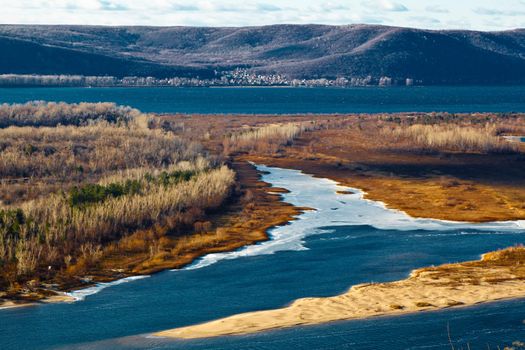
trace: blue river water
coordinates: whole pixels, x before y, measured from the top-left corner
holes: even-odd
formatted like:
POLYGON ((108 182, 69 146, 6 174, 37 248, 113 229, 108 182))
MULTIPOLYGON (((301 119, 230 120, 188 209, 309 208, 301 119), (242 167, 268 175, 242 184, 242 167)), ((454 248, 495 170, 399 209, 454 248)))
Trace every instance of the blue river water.
POLYGON ((353 88, 129 88, 0 88, 0 103, 21 103, 33 100, 39 100, 73 102, 94 102, 107 101, 135 107, 145 112, 168 113, 204 113, 285 114, 310 113, 351 113, 418 112, 444 111, 451 112, 525 112, 525 86, 465 87, 405 87, 387 88, 377 87, 353 88))
POLYGON ((349 195, 336 194, 337 186, 330 180, 313 178, 295 171, 271 168, 262 168, 270 171, 263 180, 292 190, 282 198, 290 203, 314 206, 318 211, 307 212, 288 225, 271 230, 273 240, 234 252, 209 255, 186 270, 167 271, 139 280, 112 286, 75 303, 41 305, 0 311, 0 349, 286 349, 450 349, 447 334, 447 324, 456 348, 469 344, 471 349, 495 348, 525 338, 525 302, 521 300, 504 301, 477 306, 402 316, 338 322, 315 326, 292 328, 250 335, 194 340, 170 340, 150 336, 152 332, 206 321, 242 312, 281 307, 300 297, 315 296, 329 296, 342 293, 354 284, 404 279, 414 268, 444 263, 477 259, 484 252, 525 243, 525 223, 499 223, 484 225, 459 224, 411 218, 402 213, 389 210, 379 203, 363 200, 360 193, 349 195))
MULTIPOLYGON (((474 229, 456 228, 442 229, 401 227, 404 221, 385 221, 383 226, 357 215, 362 224, 344 222, 346 203, 321 213, 324 221, 306 217, 301 223, 316 221, 302 230, 287 232, 302 223, 274 230, 274 243, 252 247, 226 257, 208 257, 196 264, 198 268, 180 271, 168 271, 143 279, 106 288, 80 302, 0 310, 0 349, 151 349, 288 349, 292 347, 304 349, 449 349, 446 327, 448 323, 456 348, 470 344, 472 350, 507 345, 516 340, 525 340, 525 300, 504 301, 472 307, 417 314, 391 318, 387 317, 281 330, 252 335, 188 341, 174 341, 148 336, 152 332, 197 323, 242 312, 280 307, 300 297, 333 295, 343 292, 354 284, 375 281, 389 281, 405 278, 413 268, 441 263, 477 259, 481 253, 525 242, 523 230, 474 229)), ((525 112, 525 87, 439 87, 377 88, 342 89, 242 88, 213 89, 197 88, 46 88, 0 89, 0 103, 21 103, 33 100, 76 102, 108 101, 131 106, 147 112, 168 113, 237 113, 254 114, 420 112, 429 111, 468 112, 525 112)), ((311 198, 304 189, 284 196, 289 202, 311 198)), ((316 200, 322 197, 322 188, 312 197, 316 200)), ((278 182, 287 180, 272 178, 278 182)))

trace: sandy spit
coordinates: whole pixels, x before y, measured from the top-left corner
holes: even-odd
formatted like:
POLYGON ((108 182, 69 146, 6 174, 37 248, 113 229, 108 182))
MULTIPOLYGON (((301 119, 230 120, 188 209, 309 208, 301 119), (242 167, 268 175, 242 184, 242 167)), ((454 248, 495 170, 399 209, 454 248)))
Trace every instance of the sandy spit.
POLYGON ((33 302, 21 301, 23 302, 17 302, 10 300, 3 300, 5 301, 0 300, 0 310, 7 309, 22 307, 32 306, 40 304, 56 303, 69 302, 74 302, 76 299, 64 293, 59 293, 59 294, 47 297, 41 300, 33 302))
POLYGON ((409 278, 396 282, 356 285, 342 295, 324 298, 305 298, 297 300, 287 307, 271 310, 245 313, 197 325, 173 329, 156 333, 156 336, 188 339, 245 334, 300 325, 311 325, 334 321, 357 319, 378 316, 395 315, 463 306, 504 299, 525 297, 525 282, 521 269, 517 272, 515 266, 499 263, 487 257, 488 253, 479 261, 444 265, 437 267, 414 270, 409 278))

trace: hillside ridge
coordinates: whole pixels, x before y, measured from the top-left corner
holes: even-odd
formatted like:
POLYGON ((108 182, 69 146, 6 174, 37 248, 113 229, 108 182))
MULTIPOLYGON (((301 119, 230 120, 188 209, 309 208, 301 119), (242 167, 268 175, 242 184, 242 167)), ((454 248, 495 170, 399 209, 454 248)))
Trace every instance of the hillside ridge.
POLYGON ((0 49, 8 54, 0 60, 0 74, 78 74, 82 75, 149 76, 160 78, 174 76, 202 78, 218 77, 240 68, 249 74, 270 75, 283 75, 290 79, 382 78, 387 77, 402 81, 409 79, 426 84, 525 84, 525 29, 493 32, 484 32, 464 30, 430 30, 362 24, 335 26, 315 24, 309 25, 289 25, 284 24, 258 27, 162 27, 126 26, 118 27, 51 25, 0 25, 0 49), (35 54, 28 55, 28 45, 35 54))

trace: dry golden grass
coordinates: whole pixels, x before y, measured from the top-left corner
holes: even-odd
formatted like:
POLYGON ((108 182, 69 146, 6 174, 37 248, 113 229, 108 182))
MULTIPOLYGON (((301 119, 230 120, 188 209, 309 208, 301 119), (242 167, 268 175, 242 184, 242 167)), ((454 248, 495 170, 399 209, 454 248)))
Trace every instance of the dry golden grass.
POLYGON ((2 105, 0 109, 0 139, 0 288, 33 279, 49 280, 60 274, 81 274, 97 264, 104 255, 105 247, 137 231, 150 229, 156 225, 155 235, 147 246, 152 249, 170 232, 196 228, 201 231, 210 225, 194 222, 202 219, 206 210, 213 210, 222 204, 229 195, 235 181, 235 173, 212 158, 205 156, 200 145, 185 139, 164 128, 155 128, 155 122, 138 111, 112 104, 77 104, 30 103, 25 105, 2 105))
POLYGON ((237 194, 233 196, 230 203, 217 211, 202 217, 194 223, 194 230, 189 229, 183 230, 178 234, 168 234, 164 228, 156 225, 150 229, 137 231, 104 248, 103 255, 97 268, 90 271, 91 274, 120 269, 136 274, 148 274, 166 269, 179 268, 190 263, 196 258, 206 253, 230 251, 247 244, 251 244, 267 239, 266 230, 272 226, 285 224, 301 211, 299 209, 281 201, 278 195, 267 193, 275 190, 259 180, 256 170, 250 165, 245 162, 236 162, 231 164, 237 175, 237 194))
MULTIPOLYGON (((17 275, 25 275, 34 273, 38 266, 52 266, 57 270, 64 266, 63 258, 69 255, 86 257, 95 262, 100 256, 101 244, 118 238, 133 230, 148 227, 154 224, 176 227, 181 224, 180 214, 189 210, 198 211, 217 207, 223 202, 234 182, 234 173, 225 166, 218 169, 203 172, 190 180, 167 186, 160 183, 147 183, 143 177, 140 181, 144 184, 139 193, 106 199, 103 202, 79 208, 73 207, 66 196, 58 194, 25 203, 19 206, 23 215, 20 227, 16 230, 0 231, 0 254, 0 262, 17 261, 17 275)), ((195 218, 186 218, 190 221, 195 218)))
POLYGON ((114 124, 126 124, 142 115, 140 111, 129 107, 118 106, 113 103, 83 103, 73 104, 38 101, 34 101, 23 104, 4 104, 0 105, 0 128, 12 126, 47 126, 68 125, 83 126, 102 121, 104 121, 114 124))
POLYGON ((430 125, 416 124, 414 125, 397 127, 393 128, 384 128, 381 134, 385 137, 390 137, 396 139, 408 139, 413 145, 416 150, 418 149, 441 152, 446 151, 472 153, 510 153, 519 151, 519 146, 497 135, 497 129, 495 125, 475 126, 463 126, 455 124, 438 124, 430 125))
POLYGON ((289 145, 304 132, 308 130, 312 130, 316 125, 312 122, 303 122, 299 123, 272 124, 253 128, 249 127, 245 130, 239 131, 224 139, 223 144, 224 153, 229 154, 233 152, 243 151, 265 153, 274 153, 278 151, 281 146, 289 145))
MULTIPOLYGON (((187 166, 202 169, 214 168, 217 162, 212 160, 210 165, 198 165, 201 149, 196 143, 203 143, 207 153, 231 155, 238 160, 241 153, 249 153, 248 159, 286 167, 297 168, 325 177, 329 177, 368 191, 371 198, 382 200, 394 207, 406 210, 412 215, 476 221, 523 218, 523 188, 515 175, 521 169, 512 159, 520 155, 488 154, 477 151, 455 151, 453 156, 412 151, 422 150, 408 137, 380 134, 386 128, 408 127, 413 124, 436 124, 438 120, 482 130, 488 122, 496 126, 496 135, 520 131, 520 116, 510 116, 503 121, 497 116, 415 115, 405 116, 280 116, 281 124, 275 124, 275 116, 166 116, 160 117, 140 116, 125 124, 113 128, 159 133, 162 137, 179 137, 186 152, 175 159, 188 159, 187 166), (497 185, 492 184, 492 171, 484 167, 499 168, 510 161, 513 165, 504 175, 498 170, 497 185), (513 128, 503 130, 502 126, 511 124, 513 128)), ((212 215, 199 208, 193 207, 159 220, 152 220, 138 229, 133 229, 125 236, 108 236, 107 240, 76 245, 76 254, 61 256, 68 275, 79 276, 88 272, 101 278, 115 278, 120 270, 126 273, 150 273, 166 268, 181 267, 204 253, 229 250, 265 239, 265 229, 272 225, 283 223, 298 209, 287 207, 275 197, 269 206, 264 201, 271 195, 258 193, 262 188, 255 178, 247 181, 241 178, 237 186, 253 183, 251 189, 245 192, 241 200, 212 215)), ((131 167, 118 167, 85 177, 81 184, 87 181, 106 184, 143 178, 147 172, 156 177, 169 165, 157 167, 154 162, 144 165, 136 164, 131 167)), ((46 193, 41 188, 44 177, 28 186, 24 183, 9 184, 16 196, 20 189, 31 187, 38 193, 25 196, 32 199, 46 193)), ((48 194, 59 191, 66 183, 53 181, 43 184, 48 194)), ((35 254, 48 255, 31 246, 35 253, 27 256, 26 265, 32 266, 35 254)), ((236 193, 244 193, 237 188, 236 193)), ((41 279, 49 278, 42 274, 41 279)))
POLYGON ((153 130, 136 126, 127 126, 119 127, 103 122, 83 127, 68 126, 48 127, 11 127, 0 130, 0 200, 7 204, 35 198, 41 195, 46 195, 60 187, 64 189, 81 182, 95 182, 103 176, 128 169, 143 168, 161 168, 182 160, 194 161, 201 152, 201 147, 194 143, 189 143, 174 134, 160 130, 153 130))
MULTIPOLYGON (((63 289, 79 286, 77 276, 90 275, 101 281, 138 273, 150 273, 167 268, 181 267, 207 252, 226 251, 266 239, 266 228, 285 223, 299 210, 279 201, 279 196, 265 192, 267 185, 260 183, 256 171, 246 163, 235 163, 241 172, 233 197, 221 211, 213 210, 223 202, 234 182, 232 171, 220 167, 221 161, 212 154, 222 153, 221 139, 226 132, 206 126, 206 130, 176 119, 138 115, 125 123, 113 123, 98 120, 81 126, 31 127, 10 127, 3 131, 9 143, 5 146, 22 158, 27 157, 27 165, 39 164, 40 173, 30 179, 6 175, 4 185, 13 193, 10 199, 2 196, 4 209, 20 209, 25 223, 16 234, 0 235, 0 255, 4 257, 0 288, 6 288, 11 284, 14 298, 22 287, 32 289, 29 284, 39 286, 38 281, 57 282, 63 289), (138 193, 128 194, 77 207, 68 202, 71 187, 97 183, 101 186, 112 186, 136 180, 142 184, 138 193), (161 178, 164 172, 174 171, 175 166, 177 171, 198 173, 189 180, 166 187, 148 183, 145 178, 161 178), (58 163, 82 167, 82 171, 69 177, 60 176, 58 163), (42 152, 48 145, 55 148, 50 156, 59 153, 53 162, 42 152), (98 162, 92 160, 113 149, 113 155, 98 162), (197 141, 205 141, 207 146, 216 145, 203 152, 197 141), (81 152, 72 155, 70 146, 78 145, 81 152), (145 154, 145 162, 130 162, 140 159, 135 153, 145 154), (27 142, 32 147, 24 147, 20 140, 27 142), (142 145, 134 141, 145 140, 142 145)), ((270 138, 266 132, 258 132, 258 142, 270 138)), ((9 171, 18 168, 12 163, 5 168, 9 171)), ((280 131, 278 139, 291 137, 280 131)))

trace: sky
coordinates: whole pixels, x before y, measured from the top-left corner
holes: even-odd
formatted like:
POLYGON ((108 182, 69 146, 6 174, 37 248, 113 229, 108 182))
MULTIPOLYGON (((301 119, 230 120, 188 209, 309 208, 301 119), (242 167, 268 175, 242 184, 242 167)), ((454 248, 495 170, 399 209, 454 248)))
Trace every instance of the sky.
POLYGON ((505 30, 525 27, 525 0, 338 0, 197 0, 0 0, 0 23, 9 24, 81 24, 104 25, 144 25, 167 26, 185 25, 192 26, 251 26, 284 23, 302 24, 309 23, 316 23, 340 25, 362 23, 433 29, 505 30))

